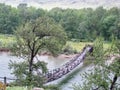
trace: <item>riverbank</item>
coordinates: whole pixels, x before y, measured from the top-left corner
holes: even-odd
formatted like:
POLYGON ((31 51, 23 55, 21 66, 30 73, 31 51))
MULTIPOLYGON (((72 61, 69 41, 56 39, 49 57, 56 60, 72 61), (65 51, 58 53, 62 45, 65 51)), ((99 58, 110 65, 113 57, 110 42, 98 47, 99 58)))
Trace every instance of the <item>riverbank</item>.
MULTIPOLYGON (((0 52, 5 52, 3 51, 7 52, 11 50, 9 50, 13 45, 14 43, 15 45, 16 39, 14 35, 4 34, 0 34, 0 52)), ((71 41, 67 41, 66 45, 62 48, 65 49, 65 48, 68 49, 72 50, 76 52, 80 52, 83 48, 84 47, 89 44, 90 45, 94 44, 92 43, 94 42, 79 42, 71 41)), ((111 43, 109 42, 104 42, 104 45, 103 45, 105 49, 109 47, 111 43)))
POLYGON ((10 52, 10 50, 6 48, 0 48, 0 53, 5 52, 5 53, 10 52))

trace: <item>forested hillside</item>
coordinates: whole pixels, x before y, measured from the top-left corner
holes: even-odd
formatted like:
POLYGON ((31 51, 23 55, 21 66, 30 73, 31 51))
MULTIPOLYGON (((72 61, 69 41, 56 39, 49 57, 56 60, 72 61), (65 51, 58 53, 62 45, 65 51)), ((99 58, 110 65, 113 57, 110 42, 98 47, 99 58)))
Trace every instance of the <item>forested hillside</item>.
POLYGON ((41 9, 37 9, 33 7, 27 7, 27 4, 21 4, 16 8, 4 4, 0 4, 0 33, 5 34, 12 34, 15 29, 16 31, 16 27, 29 21, 31 21, 36 19, 39 17, 44 16, 48 16, 53 18, 56 22, 57 23, 62 25, 64 29, 67 34, 69 39, 73 39, 81 41, 93 41, 97 36, 101 36, 105 38, 104 39, 108 41, 111 40, 112 35, 116 36, 119 40, 120 38, 120 9, 116 7, 112 8, 108 10, 104 9, 103 7, 99 7, 95 9, 90 8, 82 9, 69 9, 53 8, 52 10, 48 11, 41 9))

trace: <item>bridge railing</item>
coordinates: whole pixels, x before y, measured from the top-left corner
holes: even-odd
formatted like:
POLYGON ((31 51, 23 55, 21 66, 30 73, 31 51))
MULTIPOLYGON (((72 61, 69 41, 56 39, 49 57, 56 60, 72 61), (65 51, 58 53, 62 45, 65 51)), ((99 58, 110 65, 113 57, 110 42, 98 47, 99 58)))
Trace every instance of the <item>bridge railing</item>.
POLYGON ((80 53, 74 58, 68 62, 63 65, 59 68, 49 71, 45 76, 47 80, 46 83, 49 82, 50 82, 57 79, 63 77, 61 76, 65 75, 71 71, 79 65, 84 59, 87 52, 92 52, 93 47, 89 45, 85 47, 84 47, 81 53, 80 53))

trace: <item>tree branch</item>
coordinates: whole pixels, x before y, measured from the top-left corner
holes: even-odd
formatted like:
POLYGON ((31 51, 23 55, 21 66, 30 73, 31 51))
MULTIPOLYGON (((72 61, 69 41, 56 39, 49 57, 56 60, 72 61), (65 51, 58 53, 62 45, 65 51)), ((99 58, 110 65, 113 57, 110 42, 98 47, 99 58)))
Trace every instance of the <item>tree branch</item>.
POLYGON ((34 56, 37 54, 42 45, 45 45, 45 43, 41 43, 43 44, 39 45, 34 54, 34 56))
POLYGON ((32 51, 32 49, 30 45, 30 41, 28 40, 27 44, 30 50, 32 51))
POLYGON ((117 80, 118 78, 116 73, 111 84, 110 89, 111 90, 115 89, 114 88, 115 83, 117 80))

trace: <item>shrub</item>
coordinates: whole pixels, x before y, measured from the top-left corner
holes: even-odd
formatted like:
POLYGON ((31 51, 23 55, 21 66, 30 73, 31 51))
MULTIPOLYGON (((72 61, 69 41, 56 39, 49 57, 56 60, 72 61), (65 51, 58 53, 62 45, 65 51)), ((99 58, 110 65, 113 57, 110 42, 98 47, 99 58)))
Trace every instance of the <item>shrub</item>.
POLYGON ((63 53, 68 54, 76 54, 77 52, 77 51, 73 49, 70 45, 66 45, 63 50, 63 53))

